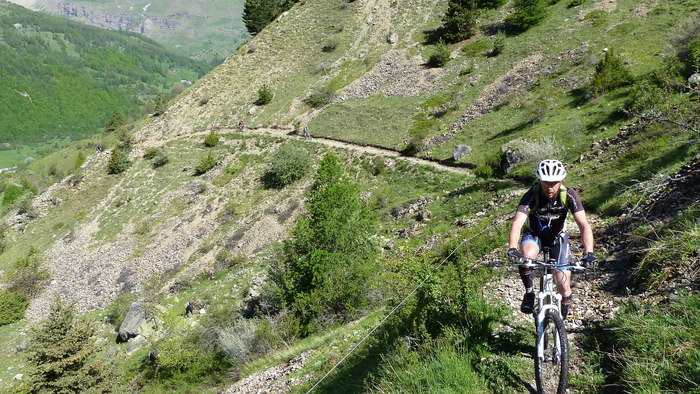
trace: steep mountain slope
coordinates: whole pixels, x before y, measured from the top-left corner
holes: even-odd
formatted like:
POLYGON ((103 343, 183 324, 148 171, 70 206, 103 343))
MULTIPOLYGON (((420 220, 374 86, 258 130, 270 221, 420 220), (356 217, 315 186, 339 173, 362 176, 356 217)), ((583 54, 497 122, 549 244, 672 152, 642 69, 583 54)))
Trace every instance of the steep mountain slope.
POLYGON ((242 20, 243 0, 191 1, 77 1, 67 2, 50 0, 13 1, 35 11, 42 11, 57 15, 62 15, 81 22, 106 29, 119 30, 141 34, 156 41, 175 52, 207 62, 223 60, 242 43, 250 38, 242 20))
MULTIPOLYGON (((697 111, 690 111, 681 119, 690 129, 666 121, 636 120, 623 114, 638 86, 624 86, 596 96, 589 92, 589 81, 605 49, 613 47, 639 80, 663 68, 662 58, 676 58, 678 49, 670 46, 674 36, 695 30, 685 27, 696 11, 694 2, 614 1, 553 2, 543 23, 519 35, 503 35, 503 19, 513 11, 510 4, 480 14, 478 35, 449 47, 452 59, 441 69, 424 65, 447 3, 415 0, 405 2, 308 0, 299 3, 201 80, 171 102, 164 114, 136 124, 129 158, 132 165, 121 175, 105 172, 112 154, 107 150, 93 155, 77 173, 55 184, 32 201, 33 213, 18 204, 7 214, 0 268, 11 275, 33 249, 51 278, 31 301, 25 319, 0 328, 9 357, 0 364, 0 378, 7 382, 20 369, 18 339, 24 327, 43 318, 56 295, 99 325, 100 343, 110 343, 132 300, 147 302, 157 328, 125 343, 104 345, 132 391, 238 391, 307 390, 342 359, 344 363, 319 386, 318 391, 412 391, 394 383, 436 368, 447 375, 429 376, 414 392, 433 384, 436 390, 525 392, 532 386, 530 350, 531 324, 512 318, 513 309, 495 310, 517 302, 518 278, 514 276, 481 288, 500 273, 509 220, 519 198, 532 181, 532 162, 555 155, 568 163, 567 184, 578 188, 594 218, 604 276, 583 287, 587 300, 574 306, 574 329, 592 330, 619 312, 629 284, 643 297, 650 283, 628 272, 649 244, 629 251, 630 240, 615 235, 653 239, 656 229, 692 236, 697 229, 697 135, 697 111), (379 229, 373 240, 382 249, 377 276, 362 285, 374 303, 344 327, 339 316, 327 316, 327 329, 300 341, 290 311, 269 309, 269 283, 288 250, 281 241, 289 238, 297 219, 309 214, 307 205, 314 192, 312 172, 329 150, 343 158, 343 172, 363 189, 360 198, 379 215, 379 229), (278 153, 299 149, 311 160, 312 170, 284 188, 270 185, 267 175, 278 153), (419 293, 348 359, 343 359, 387 312, 415 288, 419 293), (672 194, 675 186, 688 198, 664 200, 674 214, 646 219, 639 209, 672 194), (464 352, 453 370, 448 369, 449 353, 429 362, 433 349, 464 352), (275 94, 268 104, 255 105, 263 84, 275 94), (456 144, 471 146, 471 153, 457 160, 451 155, 456 144), (413 142, 420 161, 397 155, 413 142), (689 232, 674 226, 676 215, 691 223, 689 232), (222 136, 221 143, 206 145, 203 139, 215 132, 222 136), (201 174, 195 170, 210 157, 215 164, 201 174), (297 135, 307 125, 313 138, 297 135), (667 179, 687 179, 682 187, 667 179)), ((697 108, 697 92, 687 87, 685 74, 671 95, 675 109, 697 108)), ((689 241, 678 253, 659 258, 663 263, 676 258, 693 273, 698 263, 689 241)), ((660 283, 676 283, 679 271, 665 270, 660 283)), ((602 391, 601 383, 580 386, 582 391, 602 391)), ((693 291, 698 276, 679 282, 693 291)), ((656 276, 654 264, 639 264, 656 276)))

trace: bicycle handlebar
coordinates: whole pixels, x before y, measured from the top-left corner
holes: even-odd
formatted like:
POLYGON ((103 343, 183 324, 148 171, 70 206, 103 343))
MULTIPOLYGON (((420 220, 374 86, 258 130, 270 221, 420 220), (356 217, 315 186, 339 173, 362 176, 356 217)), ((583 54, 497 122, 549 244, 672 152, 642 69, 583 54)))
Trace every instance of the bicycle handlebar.
POLYGON ((525 258, 519 260, 521 261, 514 263, 520 266, 532 269, 535 268, 573 268, 572 272, 577 272, 577 273, 585 271, 587 268, 581 265, 581 261, 576 261, 569 264, 560 264, 542 261, 540 260, 525 258))

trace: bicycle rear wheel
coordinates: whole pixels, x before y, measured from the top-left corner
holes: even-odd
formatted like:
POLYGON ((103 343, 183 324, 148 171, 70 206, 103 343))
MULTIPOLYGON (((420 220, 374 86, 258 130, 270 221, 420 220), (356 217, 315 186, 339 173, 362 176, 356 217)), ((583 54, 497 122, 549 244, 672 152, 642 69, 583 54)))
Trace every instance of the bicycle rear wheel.
POLYGON ((541 339, 541 344, 537 343, 535 358, 535 371, 537 388, 539 393, 554 393, 561 394, 566 393, 568 386, 569 350, 568 340, 563 321, 557 312, 546 312, 544 320, 544 333, 541 339), (537 349, 541 345, 543 349, 543 358, 537 357, 537 349))

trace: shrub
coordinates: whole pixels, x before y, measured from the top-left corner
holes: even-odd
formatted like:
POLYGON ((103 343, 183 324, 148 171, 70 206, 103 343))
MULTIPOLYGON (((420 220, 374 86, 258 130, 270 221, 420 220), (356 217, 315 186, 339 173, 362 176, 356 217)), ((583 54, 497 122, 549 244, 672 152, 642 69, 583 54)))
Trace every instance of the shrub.
POLYGON ((18 210, 18 214, 25 214, 28 218, 32 219, 38 217, 38 213, 33 204, 34 198, 33 193, 29 193, 23 195, 17 202, 16 206, 18 210))
POLYGON ((322 48, 322 52, 330 53, 331 52, 335 51, 338 45, 339 44, 335 41, 330 41, 325 44, 324 44, 322 48))
POLYGON ((576 7, 584 3, 586 1, 584 0, 569 0, 571 1, 567 4, 567 8, 571 8, 576 7))
POLYGON ((239 360, 245 362, 251 361, 257 352, 256 343, 256 331, 257 327, 255 321, 239 317, 232 326, 224 328, 217 329, 217 339, 219 346, 226 355, 232 360, 239 360))
POLYGON ((204 145, 207 147, 214 147, 218 145, 220 141, 220 135, 214 131, 212 131, 204 137, 204 145))
POLYGON ((5 205, 11 205, 24 193, 24 189, 22 187, 12 184, 7 184, 4 191, 3 195, 2 204, 5 205))
POLYGON ((41 268, 41 260, 38 251, 31 247, 26 256, 19 258, 15 263, 14 268, 7 273, 8 289, 28 297, 33 297, 41 291, 49 277, 49 272, 41 268))
POLYGON ((154 158, 152 166, 153 165, 154 169, 162 166, 168 163, 169 161, 169 157, 161 150, 160 149, 154 158))
POLYGON ((10 324, 18 321, 24 318, 24 314, 29 304, 29 300, 25 295, 9 290, 2 290, 0 293, 0 309, 3 313, 0 313, 0 326, 10 324))
POLYGON ((429 56, 427 64, 431 67, 441 67, 445 66, 450 59, 451 52, 447 45, 440 41, 435 47, 429 56))
POLYGON ((499 7, 506 3, 507 0, 477 0, 477 4, 479 8, 483 8, 494 9, 499 7))
POLYGON ((218 159, 213 153, 208 153, 207 155, 203 156, 194 168, 195 175, 203 175, 214 167, 218 163, 218 159))
POLYGON ((158 148, 152 147, 148 147, 144 152, 143 158, 147 160, 151 160, 152 159, 158 154, 159 150, 158 148))
POLYGON ((311 165, 311 160, 307 151, 294 145, 289 144, 285 144, 276 151, 271 159, 268 170, 264 178, 266 186, 272 188, 281 188, 290 184, 300 179, 306 175, 311 165))
POLYGON ((514 10, 514 13, 509 15, 505 18, 505 21, 511 30, 515 32, 522 32, 536 25, 547 16, 547 5, 544 0, 514 0, 513 6, 514 10))
POLYGON ((322 90, 313 92, 306 98, 304 100, 305 103, 313 108, 319 108, 324 106, 332 102, 335 97, 333 93, 327 89, 322 90))
POLYGON ((474 169, 474 175, 480 178, 487 179, 492 177, 494 172, 492 167, 488 165, 481 165, 474 169))
POLYGON ((443 38, 448 42, 455 43, 469 38, 475 34, 476 20, 478 15, 477 8, 477 0, 450 0, 448 3, 448 8, 443 20, 443 27, 445 31, 443 38))
POLYGON ((256 101, 255 102, 256 105, 260 106, 265 105, 271 102, 273 97, 273 93, 270 87, 266 84, 263 84, 258 90, 258 97, 256 101))
POLYGON ((632 76, 620 57, 615 55, 612 49, 605 52, 603 59, 596 65, 595 72, 591 81, 590 86, 591 90, 596 94, 602 94, 610 90, 623 86, 630 85, 633 81, 632 76))
POLYGON ((107 164, 107 174, 119 174, 127 170, 131 164, 128 158, 128 152, 121 148, 115 147, 112 152, 107 164))

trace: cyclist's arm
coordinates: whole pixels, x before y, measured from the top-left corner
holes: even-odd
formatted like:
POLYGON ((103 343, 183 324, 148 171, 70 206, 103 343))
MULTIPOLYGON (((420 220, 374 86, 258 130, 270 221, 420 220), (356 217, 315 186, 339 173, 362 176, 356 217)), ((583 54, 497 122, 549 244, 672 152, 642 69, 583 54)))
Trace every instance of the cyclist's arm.
POLYGON ((584 249, 584 253, 593 252, 594 244, 592 229, 588 221, 584 209, 573 214, 575 220, 579 228, 581 235, 581 241, 583 245, 584 249))
POLYGON ((509 236, 509 248, 518 248, 519 244, 521 230, 527 219, 527 214, 516 210, 515 216, 511 228, 509 236))

